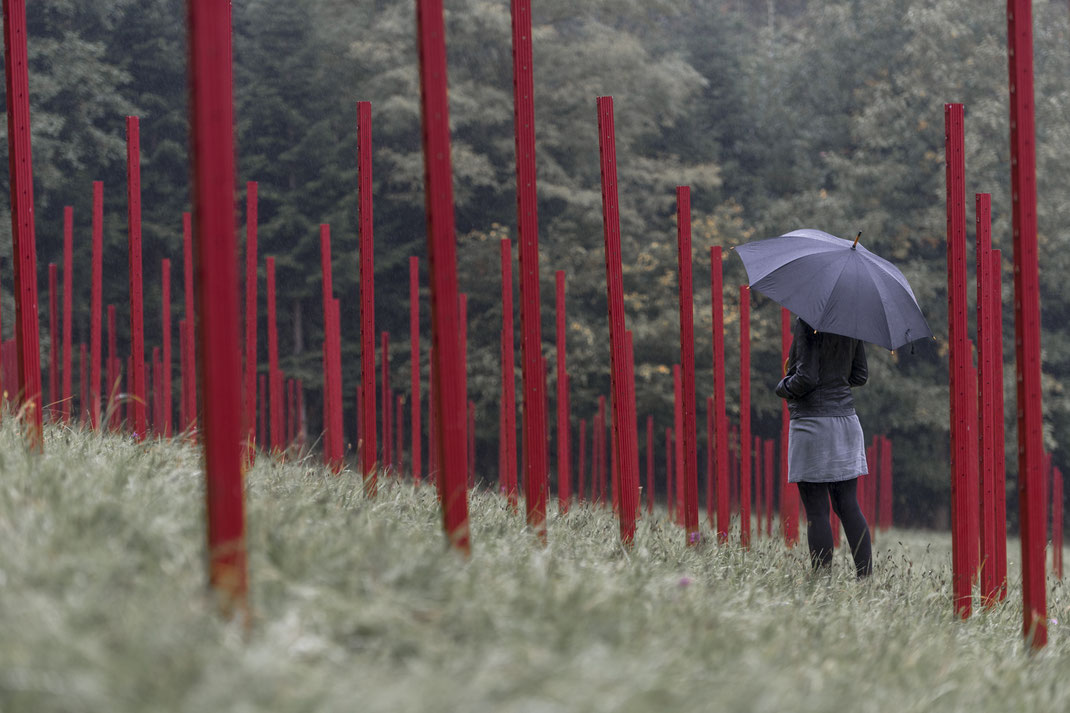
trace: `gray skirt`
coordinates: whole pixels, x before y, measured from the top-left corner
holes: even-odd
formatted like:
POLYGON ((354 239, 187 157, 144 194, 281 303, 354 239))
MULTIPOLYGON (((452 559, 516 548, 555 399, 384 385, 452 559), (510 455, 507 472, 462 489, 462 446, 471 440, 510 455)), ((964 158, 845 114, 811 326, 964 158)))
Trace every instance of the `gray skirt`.
POLYGON ((788 453, 788 482, 833 482, 851 479, 868 473, 863 432, 856 414, 849 416, 807 417, 792 419, 789 426, 788 453))

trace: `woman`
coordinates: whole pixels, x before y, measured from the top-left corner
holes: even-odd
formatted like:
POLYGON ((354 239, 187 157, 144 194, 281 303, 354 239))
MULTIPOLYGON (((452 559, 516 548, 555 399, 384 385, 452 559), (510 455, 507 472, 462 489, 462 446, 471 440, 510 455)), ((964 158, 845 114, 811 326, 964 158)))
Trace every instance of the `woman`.
POLYGON ((833 537, 829 516, 829 502, 843 524, 854 559, 857 577, 861 578, 872 574, 871 546, 868 525, 857 502, 856 491, 858 476, 868 473, 863 434, 854 406, 851 388, 866 384, 868 372, 864 346, 860 340, 833 334, 817 332, 798 317, 793 325, 793 340, 785 368, 785 374, 776 387, 777 396, 786 399, 790 415, 788 450, 788 482, 797 483, 808 521, 808 544, 814 569, 831 567, 833 552, 833 537))

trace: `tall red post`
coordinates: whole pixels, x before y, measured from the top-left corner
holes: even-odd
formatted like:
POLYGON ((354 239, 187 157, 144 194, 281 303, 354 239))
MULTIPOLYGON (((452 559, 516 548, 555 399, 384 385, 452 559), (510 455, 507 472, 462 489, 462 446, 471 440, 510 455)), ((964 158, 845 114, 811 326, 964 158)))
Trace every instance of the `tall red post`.
POLYGON ((547 422, 545 384, 541 367, 541 328, 539 282, 539 268, 534 115, 534 91, 530 0, 511 0, 513 63, 514 117, 521 308, 521 356, 523 395, 523 456, 525 496, 528 523, 540 537, 545 538, 545 493, 547 489, 548 471, 546 444, 547 422))
POLYGON ((186 408, 187 422, 182 426, 192 432, 196 429, 198 416, 197 409, 198 400, 197 393, 197 370, 196 341, 194 334, 196 327, 194 284, 193 278, 192 217, 190 213, 183 213, 184 277, 184 306, 186 326, 186 366, 188 379, 183 384, 186 397, 186 408))
POLYGON ((198 319, 199 374, 205 401, 203 431, 210 569, 210 583, 222 594, 224 611, 245 610, 247 585, 241 464, 241 377, 239 345, 237 271, 233 215, 235 191, 230 6, 213 0, 188 0, 191 140, 193 165, 193 203, 198 235, 197 265, 199 302, 209 306, 198 319))
POLYGON ((675 363, 672 368, 674 403, 674 419, 673 423, 674 445, 673 455, 674 459, 673 502, 673 515, 680 527, 684 525, 683 511, 684 507, 684 482, 686 478, 684 470, 683 410, 682 403, 682 383, 680 365, 675 363))
POLYGON ((633 425, 633 430, 628 438, 631 453, 630 457, 635 469, 635 507, 636 517, 640 517, 642 509, 640 500, 639 485, 638 421, 636 413, 636 401, 634 351, 633 334, 631 330, 626 330, 626 362, 627 400, 631 412, 630 421, 633 425))
POLYGON ((612 97, 597 97, 600 158, 602 184, 605 255, 612 364, 611 372, 613 423, 621 482, 620 530, 622 541, 629 543, 633 541, 638 503, 638 465, 633 455, 636 451, 633 444, 637 434, 634 399, 629 399, 622 272, 613 104, 612 97))
POLYGON ((101 414, 101 341, 102 297, 103 185, 101 181, 93 181, 91 241, 90 345, 89 404, 90 422, 93 430, 99 430, 101 414))
POLYGON ((700 538, 698 508, 696 399, 695 385, 694 322, 691 235, 690 189, 686 186, 677 186, 676 191, 677 213, 678 299, 680 327, 682 433, 681 437, 683 488, 683 523, 688 545, 697 544, 700 538))
POLYGON ((49 420, 53 422, 56 420, 57 408, 57 402, 59 398, 59 338, 57 320, 58 313, 57 296, 57 286, 58 266, 54 263, 48 264, 49 288, 49 389, 48 402, 49 420))
POLYGON ((967 340, 968 348, 967 383, 967 429, 970 446, 968 453, 967 496, 970 507, 967 516, 968 557, 971 586, 978 580, 980 561, 980 482, 979 453, 980 441, 978 428, 979 420, 978 385, 979 381, 978 370, 974 363, 975 348, 972 340, 967 340))
POLYGON ((133 387, 133 431, 136 440, 144 439, 146 430, 146 396, 142 278, 141 237, 141 200, 140 177, 139 121, 137 116, 127 116, 126 120, 127 140, 127 176, 130 325, 132 366, 131 379, 133 387))
POLYGON ((439 494, 443 508, 445 532, 451 544, 465 554, 470 553, 467 495, 465 484, 465 400, 460 381, 464 365, 460 355, 456 262, 447 89, 447 68, 442 0, 419 0, 417 8, 421 86, 421 108, 428 239, 431 279, 432 321, 437 389, 435 424, 438 430, 439 464, 438 472, 439 494))
POLYGON ((754 502, 754 513, 756 517, 756 523, 755 536, 760 538, 762 534, 762 526, 765 500, 764 496, 763 457, 762 439, 756 436, 752 436, 752 455, 754 502))
POLYGON ((169 259, 164 258, 161 262, 161 309, 162 339, 161 388, 162 432, 164 436, 170 438, 172 434, 172 351, 171 316, 171 285, 170 280, 171 264, 169 259))
POLYGON ((504 442, 503 446, 504 468, 504 487, 508 502, 514 508, 518 506, 517 464, 515 383, 512 262, 511 241, 507 238, 502 238, 500 245, 502 284, 502 312, 503 316, 501 336, 502 346, 502 398, 504 442))
MULTIPOLYGON (((362 392, 362 403, 357 406, 361 413, 361 468, 367 494, 374 496, 377 490, 377 459, 378 455, 377 434, 376 393, 373 386, 376 382, 375 363, 374 245, 373 232, 372 136, 371 103, 366 101, 357 102, 358 172, 359 292, 361 335, 361 384, 367 386, 362 392)), ((421 72, 426 61, 424 44, 421 39, 421 72)), ((427 198, 428 207, 439 198, 429 194, 427 198)), ((425 169, 428 136, 425 126, 425 169)), ((444 53, 440 63, 444 75, 445 61, 444 53)), ((443 97, 445 90, 445 76, 441 77, 443 97)), ((426 87, 422 98, 425 104, 428 100, 426 87)), ((445 38, 439 38, 443 46, 445 38)), ((434 466, 429 463, 429 472, 434 466)), ((449 232, 452 240, 452 226, 449 232)), ((448 126, 446 139, 448 143, 448 126)))
POLYGON ((740 341, 740 423, 739 427, 740 461, 740 502, 741 524, 741 546, 745 548, 750 546, 751 526, 751 428, 750 399, 750 307, 749 286, 741 285, 739 291, 740 341))
POLYGON ((711 281, 712 340, 713 362, 712 366, 714 389, 714 435, 715 483, 717 506, 717 518, 716 527, 719 541, 725 542, 729 535, 731 512, 731 504, 729 476, 730 442, 727 425, 725 385, 722 252, 721 246, 714 246, 710 248, 711 281))
POLYGON ((1047 644, 1044 521, 1040 466, 1043 453, 1040 326, 1037 231, 1032 22, 1032 0, 1007 0, 1009 86, 1010 95, 1011 190, 1013 213, 1015 340, 1016 345, 1019 518, 1021 534, 1023 588, 1023 633, 1033 648, 1041 648, 1047 644))
POLYGON ((419 258, 412 255, 409 259, 410 277, 410 422, 411 435, 410 458, 412 476, 415 483, 420 483, 422 478, 421 405, 419 320, 419 258))
MULTIPOLYGON (((1002 272, 1001 251, 993 248, 990 258, 991 262, 989 276, 992 282, 991 299, 992 338, 995 345, 994 350, 998 356, 994 365, 992 377, 996 387, 993 392, 993 410, 996 415, 993 421, 993 442, 999 444, 1004 443, 1004 407, 1002 346, 1003 342, 1002 321, 1002 272)), ((995 512, 995 578, 998 598, 1001 602, 1006 598, 1007 590, 1006 515, 1005 452, 1003 448, 995 448, 993 453, 994 461, 994 481, 993 485, 995 512)))
POLYGON ((963 108, 962 104, 945 104, 945 148, 947 203, 947 256, 949 316, 951 451, 952 505, 952 536, 953 594, 955 611, 965 619, 971 614, 971 579, 968 528, 970 504, 968 483, 970 454, 968 392, 976 385, 969 382, 970 355, 967 330, 966 238, 964 171, 963 108))
POLYGON ((73 226, 73 208, 66 205, 64 209, 63 258, 64 262, 62 335, 63 345, 62 398, 62 418, 64 423, 69 424, 71 412, 72 386, 72 318, 73 260, 72 256, 73 226))
MULTIPOLYGON (((797 484, 788 482, 788 449, 790 422, 786 401, 781 403, 780 455, 781 521, 786 545, 790 548, 798 543, 799 535, 798 521, 799 509, 799 496, 797 484)), ((792 341, 790 312, 785 308, 781 308, 781 347, 782 369, 786 367, 792 341)))
POLYGON ((1003 443, 996 444, 993 439, 995 414, 994 407, 994 392, 996 385, 992 379, 995 359, 1002 360, 1002 346, 994 343, 992 335, 993 326, 991 320, 992 302, 990 293, 992 289, 991 268, 991 198, 989 193, 975 194, 976 247, 975 252, 976 280, 976 322, 978 353, 979 435, 980 502, 981 509, 980 526, 980 553, 981 595, 986 604, 993 604, 997 597, 996 572, 996 548, 994 451, 996 447, 1003 449, 1003 443))
POLYGON ((555 286, 557 397, 557 464, 559 505, 562 513, 567 512, 571 495, 569 427, 566 351, 565 277, 563 269, 555 272, 555 286))
POLYGON ((258 183, 254 181, 246 182, 246 224, 245 291, 244 392, 243 423, 245 427, 246 462, 251 462, 256 444, 257 360, 258 277, 258 183))
MULTIPOLYGON (((655 489, 655 478, 654 469, 655 465, 654 452, 654 432, 653 415, 648 415, 646 423, 646 489, 647 511, 649 515, 653 513, 655 489)), ((583 428, 584 422, 581 421, 581 455, 582 453, 582 446, 583 428)), ((581 474, 582 472, 582 456, 581 458, 581 474)))
POLYGON ((5 64, 10 184, 14 274, 15 315, 19 401, 24 411, 26 441, 32 450, 41 451, 43 447, 40 358, 38 327, 37 289, 33 186, 25 0, 3 0, 5 64))
MULTIPOLYGON (((269 428, 268 445, 273 453, 280 451, 282 447, 281 421, 280 420, 282 404, 276 377, 279 369, 278 362, 278 352, 276 310, 276 290, 275 257, 266 257, 267 299, 268 353, 269 361, 268 373, 269 407, 269 428)), ((324 379, 327 380, 327 372, 325 368, 324 379)), ((328 428, 326 422, 323 427, 328 428)), ((325 399, 327 392, 325 387, 325 399)))
POLYGON ((394 433, 395 439, 395 468, 400 478, 403 468, 403 449, 404 441, 403 437, 404 415, 404 398, 402 394, 395 395, 395 407, 394 411, 395 423, 394 433))
POLYGON ((324 318, 324 358, 327 365, 324 376, 325 384, 324 396, 327 409, 325 427, 327 433, 325 453, 327 461, 334 472, 339 472, 343 465, 342 405, 340 375, 340 339, 338 317, 334 313, 334 304, 330 233, 329 225, 321 224, 319 228, 322 282, 322 298, 324 318))

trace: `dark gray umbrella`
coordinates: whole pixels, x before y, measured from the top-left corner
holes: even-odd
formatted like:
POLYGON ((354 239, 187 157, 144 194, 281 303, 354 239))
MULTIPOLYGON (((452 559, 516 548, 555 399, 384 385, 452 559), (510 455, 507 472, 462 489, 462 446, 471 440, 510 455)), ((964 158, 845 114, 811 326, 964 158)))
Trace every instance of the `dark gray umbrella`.
POLYGON ((750 242, 734 248, 744 263, 751 287, 795 313, 816 330, 856 338, 894 350, 907 343, 932 335, 911 288, 902 273, 891 263, 867 250, 857 239, 852 242, 815 229, 800 229, 775 238, 750 242))

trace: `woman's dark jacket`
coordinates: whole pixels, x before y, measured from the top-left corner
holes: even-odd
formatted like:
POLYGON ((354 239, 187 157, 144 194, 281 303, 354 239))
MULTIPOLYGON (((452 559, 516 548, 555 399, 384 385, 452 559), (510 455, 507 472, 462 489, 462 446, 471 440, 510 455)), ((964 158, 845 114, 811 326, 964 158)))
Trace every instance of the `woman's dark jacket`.
POLYGON ((776 387, 776 394, 787 401, 790 418, 840 416, 849 416, 855 413, 851 387, 864 385, 869 377, 864 345, 860 340, 833 334, 816 332, 800 318, 796 318, 793 328, 793 341, 789 353, 786 374, 776 387))

